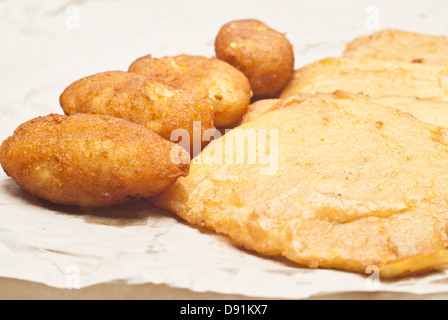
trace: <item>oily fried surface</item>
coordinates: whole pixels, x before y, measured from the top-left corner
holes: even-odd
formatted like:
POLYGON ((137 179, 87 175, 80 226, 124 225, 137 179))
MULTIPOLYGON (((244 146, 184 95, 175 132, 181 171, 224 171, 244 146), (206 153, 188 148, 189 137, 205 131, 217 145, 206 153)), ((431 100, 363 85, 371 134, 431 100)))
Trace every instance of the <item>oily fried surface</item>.
MULTIPOLYGON (((374 102, 381 105, 391 107, 411 114, 416 118, 421 121, 443 127, 448 127, 448 102, 444 101, 424 100, 411 97, 386 97, 382 98, 370 99, 374 102)), ((282 99, 274 99, 270 100, 261 100, 249 106, 248 111, 244 118, 243 123, 249 122, 263 114, 287 107, 289 105, 282 103, 282 99)), ((295 96, 295 100, 302 99, 309 99, 315 97, 317 95, 310 94, 299 94, 295 96)), ((316 94, 322 96, 325 94, 316 94)))
POLYGON ((217 36, 215 43, 215 49, 217 58, 227 62, 243 72, 249 79, 253 93, 256 98, 270 98, 277 97, 289 82, 291 80, 294 70, 294 56, 293 47, 285 35, 274 30, 264 23, 257 20, 240 20, 230 22, 224 25, 217 36))
MULTIPOLYGON (((105 116, 85 114, 77 114, 72 116, 51 115, 34 119, 18 127, 13 136, 4 141, 0 150, 0 161, 4 171, 22 187, 35 196, 58 204, 75 205, 86 207, 101 207, 125 203, 132 198, 146 198, 156 195, 174 183, 179 177, 188 175, 189 164, 174 164, 171 159, 171 153, 175 144, 165 140, 155 133, 139 125, 120 119, 105 116)), ((173 159, 188 161, 189 157, 185 158, 173 151, 173 159)))
POLYGON ((358 59, 373 59, 411 63, 435 64, 448 66, 448 37, 444 36, 433 36, 407 32, 396 30, 384 30, 371 35, 358 38, 348 44, 343 56, 347 58, 358 59))
POLYGON ((411 114, 419 120, 421 121, 439 126, 448 128, 448 101, 443 101, 423 100, 411 97, 384 97, 386 98, 381 98, 373 99, 376 103, 395 108, 400 110, 411 114))
POLYGON ((216 127, 230 127, 240 122, 250 102, 252 94, 249 82, 245 75, 227 63, 215 58, 208 58, 199 56, 183 55, 172 57, 165 57, 160 59, 154 58, 149 55, 136 60, 130 67, 129 72, 140 74, 166 83, 175 88, 188 91, 212 103, 214 107, 214 123, 216 127))
POLYGON ((448 204, 448 130, 421 122, 408 114, 375 104, 363 96, 337 92, 332 95, 324 95, 306 99, 292 97, 281 102, 288 106, 261 116, 233 131, 204 150, 201 157, 194 160, 188 177, 179 179, 171 188, 156 198, 157 205, 170 210, 191 223, 229 235, 237 245, 268 255, 282 255, 295 262, 311 268, 330 268, 365 273, 367 266, 378 266, 382 276, 387 278, 425 272, 445 266, 448 262, 448 238, 447 234, 448 204), (267 139, 269 153, 275 154, 278 149, 278 170, 268 173, 265 162, 251 163, 248 159, 248 146, 244 163, 234 165, 222 158, 242 151, 227 141, 241 138, 251 130, 266 129, 269 133, 267 139))
POLYGON ((260 100, 250 105, 246 114, 243 119, 243 123, 246 123, 271 110, 274 106, 274 105, 282 100, 279 99, 267 99, 263 100, 260 100))
POLYGON ((362 93, 372 98, 396 96, 416 97, 420 99, 427 99, 448 101, 448 67, 429 65, 400 63, 375 60, 357 60, 342 58, 326 58, 296 71, 293 79, 282 94, 282 98, 301 93, 331 93, 337 90, 342 90, 355 93, 362 93))
POLYGON ((141 75, 118 71, 114 71, 93 75, 80 80, 69 86, 60 97, 60 102, 65 114, 86 113, 107 115, 125 119, 135 123, 141 124, 159 134, 169 141, 173 131, 177 129, 183 129, 188 132, 193 143, 193 124, 196 120, 201 123, 201 134, 210 129, 214 130, 213 119, 213 106, 206 101, 188 92, 175 89, 141 75))
MULTIPOLYGON (((279 109, 288 107, 290 105, 287 103, 283 103, 283 99, 267 99, 265 100, 260 100, 250 105, 242 123, 246 123, 266 113, 274 111, 279 109)), ((297 101, 302 100, 310 99, 315 97, 317 95, 311 94, 307 94, 304 93, 300 94, 296 94, 293 103, 297 103, 297 101)))

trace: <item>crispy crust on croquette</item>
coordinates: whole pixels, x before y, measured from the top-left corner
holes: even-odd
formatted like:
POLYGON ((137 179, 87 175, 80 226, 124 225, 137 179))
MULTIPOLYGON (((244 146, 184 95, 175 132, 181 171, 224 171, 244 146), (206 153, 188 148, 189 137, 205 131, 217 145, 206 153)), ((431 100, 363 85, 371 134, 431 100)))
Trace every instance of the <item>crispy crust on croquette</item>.
POLYGON ((252 94, 249 82, 245 75, 227 63, 215 58, 208 58, 200 56, 184 55, 174 57, 154 58, 150 55, 148 55, 138 59, 130 66, 129 71, 143 75, 165 83, 175 88, 188 91, 208 101, 213 104, 215 117, 214 121, 215 127, 230 127, 240 122, 249 105, 252 94))
POLYGON ((255 20, 241 20, 239 21, 233 21, 223 26, 218 35, 215 42, 215 50, 218 58, 229 63, 244 73, 249 79, 253 93, 256 98, 270 98, 277 97, 286 86, 293 76, 294 68, 294 56, 293 47, 285 35, 274 30, 262 22, 255 20))
MULTIPOLYGON (((13 136, 4 141, 0 150, 0 162, 5 172, 21 186, 35 196, 58 204, 75 205, 86 207, 102 207, 126 203, 132 198, 147 198, 156 195, 174 183, 179 177, 188 175, 189 164, 174 164, 171 159, 171 154, 176 145, 163 139, 155 133, 144 127, 124 120, 105 116, 85 114, 77 114, 72 116, 52 115, 37 118, 23 124, 16 129, 13 136)), ((180 160, 179 153, 173 152, 174 161, 180 160)), ((190 160, 183 156, 183 162, 190 160)))
MULTIPOLYGON (((64 91, 60 98, 60 104, 67 115, 78 113, 86 113, 107 115, 125 119, 135 123, 143 125, 170 141, 173 130, 182 129, 187 130, 193 143, 194 129, 194 121, 201 123, 201 137, 206 130, 214 130, 213 119, 213 105, 189 92, 175 89, 159 82, 137 74, 118 71, 112 71, 93 75, 75 82, 64 91)), ((203 140, 202 147, 206 146, 207 142, 203 140)))

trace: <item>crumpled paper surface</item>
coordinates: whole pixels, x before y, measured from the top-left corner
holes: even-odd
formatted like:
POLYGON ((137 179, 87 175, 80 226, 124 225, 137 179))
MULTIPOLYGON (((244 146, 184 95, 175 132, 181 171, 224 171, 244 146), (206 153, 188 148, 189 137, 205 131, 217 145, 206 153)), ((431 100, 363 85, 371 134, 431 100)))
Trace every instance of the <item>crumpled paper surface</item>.
MULTIPOLYGON (((351 0, 336 4, 330 0, 313 1, 295 0, 269 1, 252 0, 248 1, 231 0, 223 1, 195 0, 169 1, 95 1, 91 0, 65 1, 2 0, 0 4, 0 69, 0 140, 7 138, 19 124, 37 116, 61 112, 57 99, 64 88, 77 79, 99 72, 111 70, 126 70, 130 63, 138 57, 150 53, 157 57, 185 53, 212 56, 214 52, 214 39, 221 25, 233 19, 255 17, 281 31, 285 31, 295 47, 297 67, 328 56, 340 56, 345 43, 357 36, 373 32, 373 28, 395 28, 433 34, 448 34, 448 3, 443 1, 377 1, 373 7, 371 1, 351 0)), ((163 284, 199 292, 211 292, 269 298, 305 298, 324 293, 382 291, 427 294, 448 292, 448 270, 396 281, 375 281, 366 276, 328 270, 308 270, 281 259, 266 258, 233 246, 226 237, 190 226, 167 212, 156 209, 144 201, 109 209, 83 209, 58 206, 33 198, 1 172, 0 177, 0 277, 28 280, 59 288, 78 288, 103 283, 138 284, 146 283, 163 284)))

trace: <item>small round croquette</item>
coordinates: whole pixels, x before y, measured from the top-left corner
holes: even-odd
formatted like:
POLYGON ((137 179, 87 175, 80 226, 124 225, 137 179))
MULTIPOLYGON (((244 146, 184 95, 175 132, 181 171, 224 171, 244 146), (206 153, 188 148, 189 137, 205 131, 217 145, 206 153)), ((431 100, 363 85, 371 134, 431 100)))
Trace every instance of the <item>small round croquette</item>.
POLYGON ((259 99, 264 98, 273 98, 277 97, 290 81, 293 75, 294 69, 294 56, 293 47, 285 35, 274 30, 262 22, 255 20, 239 20, 230 22, 222 27, 216 39, 215 46, 216 54, 217 58, 227 62, 243 72, 248 77, 255 98, 259 99))

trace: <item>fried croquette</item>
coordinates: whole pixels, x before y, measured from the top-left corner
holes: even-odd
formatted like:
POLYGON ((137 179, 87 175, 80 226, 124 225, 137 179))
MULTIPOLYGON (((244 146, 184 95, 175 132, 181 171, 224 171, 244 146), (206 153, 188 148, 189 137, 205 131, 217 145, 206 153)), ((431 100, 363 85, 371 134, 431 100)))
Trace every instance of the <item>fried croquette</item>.
POLYGON ((293 79, 281 95, 282 99, 300 93, 331 93, 337 90, 342 90, 354 93, 362 93, 367 96, 374 98, 396 96, 416 97, 422 99, 448 101, 448 67, 429 65, 388 62, 376 60, 356 60, 344 58, 326 58, 296 71, 293 79))
POLYGON ((448 188, 448 130, 419 121, 409 114, 373 103, 366 97, 339 91, 329 95, 318 95, 308 99, 296 96, 283 100, 278 110, 265 114, 234 130, 204 150, 200 159, 193 160, 189 177, 179 179, 174 185, 154 199, 157 205, 170 210, 189 222, 230 236, 237 245, 271 256, 283 256, 299 264, 312 268, 327 268, 364 273, 369 266, 378 266, 384 279, 426 272, 448 265, 448 188), (273 162, 277 159, 277 170, 263 171, 269 164, 265 161, 250 162, 249 149, 266 152, 273 162), (258 139, 257 145, 246 145, 245 149, 230 141, 245 141, 249 133, 265 131, 266 139, 258 139), (238 164, 226 163, 226 159, 239 156, 242 149, 246 151, 245 158, 238 164))
MULTIPOLYGON (((190 148, 193 148, 194 122, 200 122, 201 136, 208 130, 214 130, 213 119, 213 105, 191 93, 169 87, 162 83, 137 74, 118 71, 113 71, 90 76, 75 82, 64 91, 60 98, 60 104, 67 115, 78 113, 86 113, 107 115, 124 119, 143 125, 157 133, 167 140, 171 140, 173 132, 178 129, 186 130, 190 136, 190 148)), ((200 139, 197 143, 205 147, 207 142, 200 139)))
POLYGON ((227 63, 215 58, 208 58, 199 56, 183 55, 158 59, 148 55, 137 60, 130 66, 129 72, 140 74, 165 83, 178 89, 185 90, 190 92, 212 103, 214 107, 214 123, 216 127, 230 127, 240 122, 249 105, 252 94, 249 82, 245 75, 227 63))
POLYGON ((348 44, 343 56, 347 58, 356 59, 372 59, 410 63, 425 64, 432 64, 448 66, 448 37, 444 36, 433 36, 395 30, 384 30, 371 35, 358 38, 348 44))
POLYGON ((4 141, 0 149, 0 162, 5 172, 23 188, 35 196, 57 204, 70 205, 85 207, 104 207, 126 203, 132 198, 148 198, 156 195, 171 185, 180 177, 188 175, 190 158, 185 150, 161 137, 143 126, 120 119, 107 116, 84 114, 65 116, 55 114, 44 117, 40 117, 23 124, 16 129, 13 136, 4 141))
POLYGON ((277 98, 292 78, 294 71, 294 54, 293 47, 285 35, 274 30, 264 23, 257 20, 239 20, 230 22, 223 26, 218 35, 215 42, 215 49, 217 58, 227 62, 243 72, 248 77, 255 98, 277 98))

